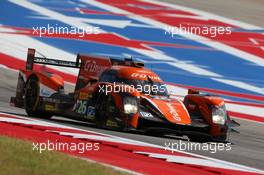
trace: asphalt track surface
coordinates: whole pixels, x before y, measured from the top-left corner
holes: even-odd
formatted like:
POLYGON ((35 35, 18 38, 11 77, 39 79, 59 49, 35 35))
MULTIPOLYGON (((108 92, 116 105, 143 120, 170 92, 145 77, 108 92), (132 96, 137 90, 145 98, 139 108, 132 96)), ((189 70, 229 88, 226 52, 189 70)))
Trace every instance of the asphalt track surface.
MULTIPOLYGON (((215 153, 211 153, 207 151, 191 151, 194 153, 232 162, 264 170, 264 137, 263 124, 236 119, 242 125, 237 129, 241 134, 233 133, 231 135, 232 151, 219 151, 215 153)), ((233 0, 227 1, 209 0, 200 1, 188 0, 183 1, 179 0, 165 0, 168 2, 186 6, 210 12, 227 17, 228 17, 264 27, 263 17, 264 11, 263 6, 264 2, 260 0, 233 0)), ((68 120, 60 117, 54 117, 49 121, 63 123, 66 125, 113 135, 132 139, 163 146, 167 143, 178 143, 181 141, 186 142, 186 138, 174 138, 168 137, 164 138, 132 133, 125 133, 114 131, 97 129, 93 125, 75 121, 68 120)), ((17 72, 5 69, 6 68, 0 68, 0 112, 8 112, 24 116, 25 114, 24 110, 15 108, 9 106, 9 98, 14 95, 16 86, 17 76, 17 72)), ((68 89, 71 89, 70 85, 68 89)))
MULTIPOLYGON (((230 137, 231 139, 232 147, 231 151, 217 151, 216 153, 212 153, 209 151, 187 151, 194 153, 206 156, 237 163, 264 170, 263 164, 264 160, 264 153, 263 149, 264 141, 263 128, 263 124, 251 122, 245 120, 241 120, 237 119, 237 121, 242 125, 237 129, 241 134, 235 133, 231 133, 230 137)), ((180 142, 184 143, 188 142, 187 138, 171 137, 172 136, 164 137, 157 137, 146 135, 141 134, 143 133, 127 133, 108 130, 104 130, 96 128, 93 124, 86 123, 70 120, 60 117, 55 116, 55 117, 48 121, 52 122, 59 123, 87 130, 99 132, 112 135, 150 143, 157 145, 164 146, 169 143, 176 143, 180 144, 180 142)), ((9 100, 10 96, 14 96, 16 86, 17 74, 19 74, 15 71, 8 70, 4 68, 0 68, 0 74, 3 75, 0 79, 0 100, 0 112, 6 112, 19 115, 25 116, 26 114, 24 110, 22 109, 11 107, 9 105, 9 100)), ((68 90, 74 89, 70 86, 67 86, 68 90)))

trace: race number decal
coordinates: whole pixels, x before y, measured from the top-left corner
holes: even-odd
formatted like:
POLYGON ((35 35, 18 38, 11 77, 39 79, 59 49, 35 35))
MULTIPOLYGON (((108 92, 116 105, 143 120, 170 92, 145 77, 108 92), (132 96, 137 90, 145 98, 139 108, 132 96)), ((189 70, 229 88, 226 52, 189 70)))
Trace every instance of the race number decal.
POLYGON ((77 100, 76 105, 75 103, 74 110, 75 112, 80 114, 83 115, 84 118, 93 118, 95 115, 95 108, 93 106, 89 106, 87 105, 87 101, 79 100, 77 100))
POLYGON ((77 100, 76 105, 75 103, 74 111, 80 114, 85 115, 87 110, 87 101, 77 100))

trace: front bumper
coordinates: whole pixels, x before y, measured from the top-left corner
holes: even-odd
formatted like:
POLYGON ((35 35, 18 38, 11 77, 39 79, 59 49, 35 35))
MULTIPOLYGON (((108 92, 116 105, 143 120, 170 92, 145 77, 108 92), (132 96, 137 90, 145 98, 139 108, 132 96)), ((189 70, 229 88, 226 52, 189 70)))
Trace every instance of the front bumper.
POLYGON ((197 141, 200 138, 201 141, 207 140, 208 141, 212 141, 223 142, 226 140, 227 132, 223 132, 222 134, 218 136, 214 136, 210 135, 210 125, 203 123, 192 123, 191 125, 187 125, 173 124, 166 121, 161 120, 159 121, 153 121, 142 118, 140 118, 139 121, 138 125, 138 129, 154 135, 172 135, 183 136, 187 136, 190 138, 198 138, 197 141))

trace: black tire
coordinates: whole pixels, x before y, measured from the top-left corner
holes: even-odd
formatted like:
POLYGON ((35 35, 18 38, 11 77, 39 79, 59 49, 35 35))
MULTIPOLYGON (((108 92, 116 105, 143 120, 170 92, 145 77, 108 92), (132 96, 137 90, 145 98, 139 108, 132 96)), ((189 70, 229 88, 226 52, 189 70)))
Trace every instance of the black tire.
POLYGON ((107 114, 108 116, 107 110, 108 112, 108 103, 109 105, 108 98, 110 97, 104 94, 100 94, 97 100, 97 103, 95 107, 95 120, 96 124, 99 128, 103 128, 107 125, 106 124, 108 118, 107 114))
POLYGON ((32 76, 28 81, 25 88, 25 99, 24 99, 26 114, 27 112, 28 116, 42 118, 48 119, 52 117, 53 114, 43 111, 41 111, 38 109, 39 105, 39 98, 40 100, 39 93, 39 82, 37 78, 38 77, 32 76))
POLYGON ((108 119, 115 116, 115 115, 119 115, 119 114, 116 107, 112 96, 110 95, 100 94, 98 98, 97 103, 95 107, 95 121, 96 125, 100 128, 104 128, 108 127, 106 125, 108 119))

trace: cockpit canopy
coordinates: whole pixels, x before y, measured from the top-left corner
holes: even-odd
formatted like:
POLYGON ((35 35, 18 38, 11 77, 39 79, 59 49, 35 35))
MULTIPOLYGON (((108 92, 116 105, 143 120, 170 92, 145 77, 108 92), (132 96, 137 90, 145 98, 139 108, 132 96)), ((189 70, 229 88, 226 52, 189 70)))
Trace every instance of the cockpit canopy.
POLYGON ((151 95, 155 95, 168 96, 168 94, 166 86, 160 78, 160 77, 151 71, 147 69, 143 68, 139 68, 122 66, 113 66, 112 68, 103 72, 99 80, 101 82, 119 83, 128 85, 132 86, 137 89, 140 93, 151 95))

